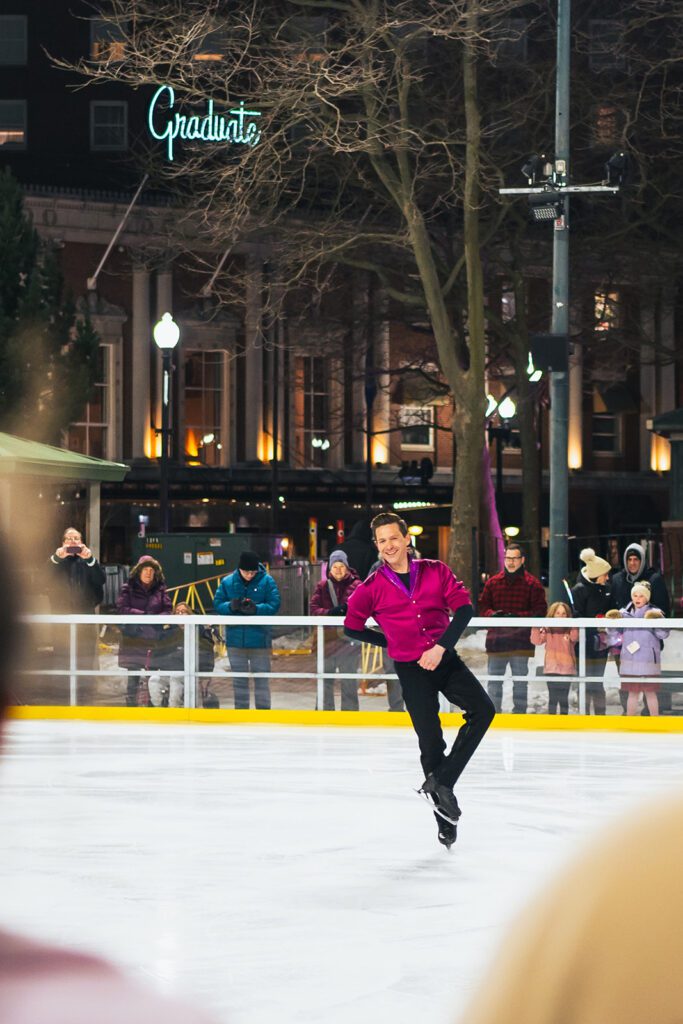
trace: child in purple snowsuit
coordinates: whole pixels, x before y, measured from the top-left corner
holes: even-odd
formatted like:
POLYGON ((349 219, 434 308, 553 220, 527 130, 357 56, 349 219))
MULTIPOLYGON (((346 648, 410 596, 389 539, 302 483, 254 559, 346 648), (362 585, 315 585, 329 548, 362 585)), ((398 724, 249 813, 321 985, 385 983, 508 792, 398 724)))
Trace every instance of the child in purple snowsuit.
MULTIPOLYGON (((622 629, 609 628, 607 633, 610 643, 615 644, 621 641, 620 666, 621 685, 628 695, 627 700, 626 715, 638 714, 638 698, 642 692, 651 716, 659 715, 658 691, 661 685, 650 677, 661 675, 661 642, 669 636, 669 630, 660 628, 646 629, 631 629, 627 627, 622 629)), ((650 604, 650 586, 646 581, 636 582, 631 591, 632 602, 619 612, 620 618, 645 619, 663 618, 663 613, 650 604)))

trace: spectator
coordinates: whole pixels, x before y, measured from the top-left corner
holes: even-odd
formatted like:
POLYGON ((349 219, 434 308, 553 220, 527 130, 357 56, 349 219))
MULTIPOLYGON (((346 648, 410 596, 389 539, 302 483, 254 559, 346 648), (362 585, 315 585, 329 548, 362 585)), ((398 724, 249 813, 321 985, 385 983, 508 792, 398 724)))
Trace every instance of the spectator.
MULTIPOLYGON (((114 966, 96 956, 50 945, 0 930, 0 1014, 3 1024, 65 1024, 93 1024, 148 1024, 154 1020, 170 1024, 207 1024, 207 1019, 199 1012, 149 991, 123 976, 114 966)), ((6 710, 15 661, 20 659, 18 624, 14 616, 18 605, 17 588, 3 550, 4 585, 0 594, 0 727, 6 710)))
POLYGON ((356 572, 361 581, 367 578, 371 571, 373 565, 377 559, 377 551, 373 542, 372 531, 370 525, 367 520, 363 519, 354 524, 347 539, 338 548, 347 555, 349 567, 356 572))
MULTIPOLYGON (((247 709, 250 703, 249 672, 254 673, 254 700, 256 709, 271 709, 271 697, 269 680, 256 674, 270 673, 271 661, 272 627, 252 624, 227 626, 226 636, 230 665, 233 671, 234 705, 236 709, 247 709)), ((214 611, 218 614, 232 617, 277 614, 281 601, 277 585, 253 551, 243 551, 240 556, 237 569, 221 581, 214 597, 214 611)))
MULTIPOLYGON (((612 576, 611 587, 615 605, 617 608, 626 607, 630 602, 631 587, 637 582, 646 582, 650 584, 653 605, 661 610, 666 618, 671 614, 670 595, 663 576, 659 571, 647 565, 645 550, 641 545, 633 543, 627 547, 624 554, 624 569, 612 576)), ((659 710, 660 714, 671 714, 671 690, 665 688, 658 693, 659 710)), ((628 694, 622 687, 620 691, 620 699, 625 713, 627 712, 628 694)), ((647 702, 643 709, 644 716, 649 713, 647 702)), ((615 659, 619 665, 619 655, 615 659)))
MULTIPOLYGON (((479 600, 479 613, 486 617, 545 616, 547 608, 545 594, 541 581, 525 570, 525 552, 519 544, 509 544, 505 551, 504 569, 487 580, 479 600)), ((528 662, 533 650, 529 628, 488 629, 486 640, 486 650, 488 654, 488 691, 497 712, 501 711, 504 678, 507 666, 510 666, 513 682, 513 713, 525 714, 527 710, 528 662)))
POLYGON ((647 582, 650 587, 653 605, 662 611, 667 619, 670 615, 671 606, 669 593, 664 579, 661 573, 653 567, 648 566, 645 554, 645 550, 640 544, 632 543, 625 549, 623 562, 624 569, 614 574, 611 580, 611 590, 616 608, 626 607, 631 602, 631 589, 636 582, 647 582))
MULTIPOLYGON (((141 688, 141 672, 156 668, 163 660, 163 652, 157 649, 164 626, 139 624, 122 625, 118 657, 118 665, 128 671, 126 706, 136 706, 140 703, 147 703, 147 696, 141 688)), ((172 601, 168 595, 161 564, 149 555, 143 555, 132 569, 128 580, 122 587, 116 602, 118 613, 128 615, 149 615, 172 614, 172 601)))
POLYGON ((632 808, 622 824, 610 824, 604 835, 561 872, 549 890, 522 913, 503 938, 499 955, 460 1018, 462 1024, 644 1024, 678 1024, 683 1002, 683 940, 680 871, 683 860, 683 802, 679 796, 652 808, 632 808), (646 867, 646 884, 634 884, 646 867))
MULTIPOLYGON (((49 569, 49 587, 52 611, 61 614, 93 614, 104 597, 105 572, 83 540, 82 534, 72 526, 64 531, 61 544, 50 558, 49 569)), ((83 670, 96 668, 98 663, 97 653, 98 633, 97 625, 79 624, 76 631, 77 659, 77 668, 83 670)), ((70 664, 68 627, 53 626, 57 641, 54 648, 54 666, 66 670, 70 664)), ((83 685, 81 676, 80 687, 82 693, 83 685)))
MULTIPOLYGON (((184 626, 169 626, 164 629, 158 648, 158 656, 154 659, 161 671, 151 676, 149 682, 150 700, 153 706, 172 707, 182 707, 184 703, 184 676, 174 673, 183 673, 185 652, 184 635, 184 626), (163 672, 173 674, 164 677, 163 672)), ((221 640, 217 630, 210 626, 199 626, 197 630, 197 639, 198 669, 199 673, 214 672, 214 645, 221 640)), ((210 680, 199 680, 199 685, 203 707, 219 707, 218 698, 210 691, 210 680)), ((172 614, 183 616, 191 616, 195 613, 186 602, 178 602, 172 614)))
MULTIPOLYGON (((342 617, 346 615, 349 596, 361 583, 357 573, 349 567, 347 556, 343 550, 336 550, 331 553, 328 563, 328 578, 319 582, 311 598, 310 614, 342 617)), ((324 629, 324 671, 326 676, 338 673, 357 673, 359 666, 360 645, 344 636, 343 627, 339 629, 324 629)), ((341 711, 359 711, 358 679, 341 679, 341 711)), ((335 680, 327 677, 323 685, 324 690, 323 709, 327 711, 335 711, 334 692, 335 680)))
MULTIPOLYGON (((576 676, 576 662, 575 647, 579 637, 578 630, 559 623, 555 626, 541 627, 533 627, 531 631, 531 641, 535 646, 545 645, 545 655, 543 671, 544 676, 576 676)), ((567 680, 547 680, 549 698, 548 713, 554 715, 559 708, 559 714, 568 715, 569 693, 571 682, 567 680)), ((567 619, 571 617, 571 607, 564 602, 553 602, 548 610, 548 618, 567 619)))
MULTIPOLYGON (((611 643, 621 641, 620 669, 621 685, 627 696, 626 715, 638 714, 638 698, 642 692, 651 716, 659 715, 658 693, 660 686, 656 681, 645 681, 645 677, 659 676, 661 672, 661 653, 662 643, 669 635, 669 631, 661 628, 646 629, 612 628, 606 630, 611 643)), ((663 613, 651 604, 651 592, 648 582, 637 582, 631 589, 631 602, 617 614, 621 618, 644 619, 663 618, 663 613)))
MULTIPOLYGON (((580 551, 580 560, 586 564, 580 572, 578 581, 571 591, 575 615, 579 618, 602 618, 611 609, 616 608, 609 581, 610 565, 606 560, 596 555, 593 549, 587 548, 580 551)), ((592 700, 595 715, 604 715, 606 711, 606 700, 603 680, 609 649, 604 647, 598 628, 586 628, 586 669, 588 678, 586 682, 586 713, 589 714, 592 700)))

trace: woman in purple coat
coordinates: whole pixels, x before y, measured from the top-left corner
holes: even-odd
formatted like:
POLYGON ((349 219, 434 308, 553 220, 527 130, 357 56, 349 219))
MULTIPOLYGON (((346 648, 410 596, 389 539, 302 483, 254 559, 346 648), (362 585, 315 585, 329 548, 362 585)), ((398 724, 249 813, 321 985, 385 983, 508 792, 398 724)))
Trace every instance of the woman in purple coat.
MULTIPOLYGON (((611 644, 621 642, 620 667, 621 685, 627 696, 626 715, 636 715, 639 710, 638 703, 639 695, 642 691, 651 716, 659 715, 658 693, 660 684, 650 678, 661 674, 661 642, 669 636, 669 630, 660 628, 644 629, 608 629, 607 634, 611 644)), ((650 604, 650 585, 644 581, 638 581, 631 590, 632 603, 618 612, 621 619, 655 619, 663 617, 663 613, 650 604)))
MULTIPOLYGON (((171 599, 168 595, 161 565, 152 556, 144 555, 132 569, 128 580, 122 587, 116 603, 118 613, 129 615, 148 615, 171 614, 173 610, 171 599)), ((118 664, 129 672, 126 701, 127 706, 137 706, 140 687, 140 671, 160 666, 154 663, 163 626, 141 624, 122 625, 118 659, 118 664)))
MULTIPOLYGON (((328 578, 318 583, 310 601, 310 614, 342 617, 346 614, 349 597, 361 583, 357 573, 349 567, 347 555, 342 549, 331 552, 328 563, 328 578)), ((359 664, 360 644, 346 638, 342 629, 324 629, 325 674, 324 687, 323 709, 334 711, 334 675, 338 672, 344 674, 357 673, 359 664)), ((358 679, 341 679, 341 711, 359 711, 358 679)))

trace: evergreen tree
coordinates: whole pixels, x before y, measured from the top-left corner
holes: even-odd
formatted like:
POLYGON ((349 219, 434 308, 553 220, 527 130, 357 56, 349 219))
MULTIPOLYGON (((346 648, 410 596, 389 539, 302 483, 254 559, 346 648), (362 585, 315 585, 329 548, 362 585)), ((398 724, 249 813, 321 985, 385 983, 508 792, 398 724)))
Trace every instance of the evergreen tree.
POLYGON ((99 340, 89 319, 77 319, 74 302, 65 290, 63 278, 54 253, 48 245, 41 242, 24 209, 21 189, 7 169, 0 177, 0 429, 45 442, 59 443, 61 432, 81 414, 91 394, 95 381, 99 340))

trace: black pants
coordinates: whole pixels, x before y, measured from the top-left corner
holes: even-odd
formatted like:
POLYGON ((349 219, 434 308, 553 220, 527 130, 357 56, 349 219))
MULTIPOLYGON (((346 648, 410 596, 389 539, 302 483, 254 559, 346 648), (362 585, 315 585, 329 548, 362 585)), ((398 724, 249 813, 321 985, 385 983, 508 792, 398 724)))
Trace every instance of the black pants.
POLYGON ((417 662, 395 662, 395 670, 400 680, 406 707, 418 738, 422 766, 425 776, 434 771, 439 782, 452 787, 457 781, 487 730, 495 714, 493 702, 474 675, 454 652, 448 651, 435 671, 424 670, 417 662), (464 722, 449 753, 445 755, 446 746, 439 717, 439 696, 441 692, 451 704, 459 706, 464 714, 464 722))
POLYGON ((559 714, 568 715, 569 692, 571 683, 549 679, 547 683, 549 696, 548 713, 554 715, 559 708, 559 714))

